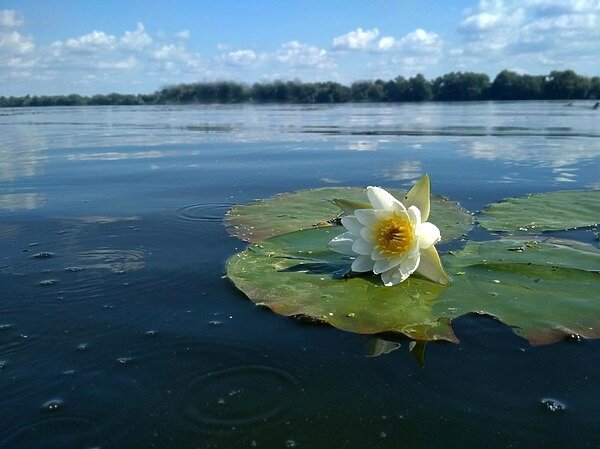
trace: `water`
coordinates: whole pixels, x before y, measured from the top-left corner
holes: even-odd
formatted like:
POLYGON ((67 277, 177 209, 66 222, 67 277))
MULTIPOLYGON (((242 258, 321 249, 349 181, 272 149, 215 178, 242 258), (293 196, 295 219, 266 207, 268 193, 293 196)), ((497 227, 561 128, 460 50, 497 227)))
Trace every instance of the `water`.
MULTIPOLYGON (((532 347, 494 319, 469 314, 453 325, 462 344, 428 343, 423 367, 409 354, 410 341, 396 337, 387 354, 368 358, 372 338, 284 318, 254 306, 222 276, 226 259, 246 245, 228 236, 220 221, 231 205, 302 188, 342 185, 410 186, 424 171, 431 174, 434 191, 457 200, 471 212, 509 196, 566 189, 600 188, 600 115, 587 103, 533 102, 412 105, 115 107, 0 109, 0 448, 294 447, 303 448, 531 448, 598 447, 600 443, 600 342, 574 340, 544 347, 532 347)), ((593 229, 568 235, 597 245, 593 229)))

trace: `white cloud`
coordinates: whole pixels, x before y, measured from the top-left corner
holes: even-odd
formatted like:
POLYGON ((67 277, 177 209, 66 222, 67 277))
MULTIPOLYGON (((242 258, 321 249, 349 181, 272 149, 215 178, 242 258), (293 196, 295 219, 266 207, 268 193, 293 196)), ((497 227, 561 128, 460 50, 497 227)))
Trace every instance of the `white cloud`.
POLYGON ((90 33, 63 41, 55 41, 50 48, 51 56, 46 59, 46 64, 57 68, 64 67, 78 68, 82 70, 98 68, 108 70, 116 70, 125 71, 140 68, 149 68, 154 64, 159 64, 158 69, 163 69, 170 72, 176 71, 180 66, 187 67, 198 67, 200 63, 200 57, 196 54, 188 51, 182 43, 175 44, 171 43, 156 42, 146 31, 143 23, 138 22, 135 29, 131 31, 127 30, 119 37, 95 30, 90 33))
POLYGON ((238 66, 250 66, 254 64, 258 61, 259 57, 254 51, 250 50, 236 50, 228 53, 222 56, 222 60, 226 63, 238 66))
POLYGON ((600 54, 600 2, 596 0, 492 0, 481 0, 475 9, 466 12, 466 17, 459 23, 458 30, 463 37, 463 43, 453 50, 453 54, 462 58, 463 63, 488 66, 496 61, 518 65, 527 64, 546 65, 550 68, 574 67, 580 62, 592 67, 599 67, 589 55, 600 54))
POLYGON ((363 50, 369 48, 374 42, 379 35, 379 30, 376 28, 369 30, 364 30, 360 27, 355 30, 347 33, 341 36, 335 37, 333 40, 332 48, 335 50, 363 50))
POLYGON ((186 47, 180 44, 164 44, 154 50, 151 57, 156 61, 161 62, 166 69, 171 72, 180 70, 182 67, 198 68, 201 64, 201 57, 196 53, 191 52, 186 49, 186 47))
POLYGON ((384 36, 378 39, 379 34, 379 30, 375 28, 371 30, 363 31, 361 27, 356 30, 339 37, 334 38, 333 45, 333 50, 344 50, 363 51, 375 53, 396 52, 404 54, 405 56, 412 55, 440 53, 443 43, 442 39, 436 33, 423 30, 425 29, 418 28, 411 32, 400 38, 396 38, 392 36, 384 36))
POLYGON ((35 44, 32 37, 24 35, 13 29, 23 25, 24 21, 22 17, 17 14, 15 10, 6 10, 0 10, 0 61, 3 61, 0 65, 0 76, 4 70, 11 74, 16 78, 26 78, 32 75, 27 71, 18 69, 32 68, 34 64, 34 60, 31 56, 35 49, 35 44))
POLYGON ((395 38, 390 36, 385 36, 387 37, 383 37, 378 41, 377 46, 378 50, 383 51, 383 52, 393 50, 396 45, 396 40, 395 38))
POLYGON ((103 69, 111 69, 126 70, 135 68, 137 66, 137 62, 136 58, 130 56, 126 59, 118 61, 109 61, 105 62, 101 61, 98 62, 97 67, 103 69))
POLYGON ((22 17, 17 14, 15 10, 3 9, 5 10, 0 10, 0 28, 14 28, 23 25, 24 21, 22 17))
POLYGON ((333 66, 333 64, 328 58, 327 50, 322 49, 295 41, 291 41, 283 44, 281 46, 273 55, 274 59, 283 64, 295 67, 310 66, 324 68, 333 66))
POLYGON ((400 39, 397 46, 401 52, 409 54, 420 54, 439 53, 443 44, 442 40, 435 32, 428 32, 419 28, 409 33, 400 39))
POLYGON ((139 50, 149 46, 154 41, 145 30, 143 23, 138 22, 137 26, 135 31, 126 31, 120 40, 121 45, 127 48, 139 50))
POLYGON ((33 39, 22 35, 16 31, 0 32, 0 55, 4 56, 13 55, 24 55, 30 53, 34 50, 35 46, 33 39))
MULTIPOLYGON (((140 80, 153 79, 155 87, 167 82, 180 82, 197 79, 204 76, 201 57, 188 49, 182 35, 174 42, 157 39, 149 34, 142 23, 137 23, 136 27, 119 35, 114 35, 97 29, 85 34, 64 39, 45 46, 36 45, 32 37, 25 36, 14 30, 0 28, 0 59, 4 64, 0 65, 0 84, 18 86, 20 79, 27 77, 30 81, 26 86, 21 84, 28 94, 34 89, 43 93, 53 93, 49 86, 78 91, 84 86, 89 89, 93 89, 92 93, 117 90, 126 91, 132 88, 139 90, 140 80), (39 83, 34 87, 34 81, 39 83)), ((15 23, 10 14, 8 19, 1 14, 2 20, 15 23)))
POLYGON ((76 51, 83 53, 93 53, 105 49, 109 50, 114 48, 117 42, 116 36, 108 35, 106 33, 94 30, 90 33, 76 38, 71 38, 64 42, 60 41, 56 41, 51 46, 60 53, 63 49, 76 51))
POLYGON ((190 38, 191 36, 190 31, 188 30, 183 30, 175 34, 175 37, 179 39, 186 40, 190 38))

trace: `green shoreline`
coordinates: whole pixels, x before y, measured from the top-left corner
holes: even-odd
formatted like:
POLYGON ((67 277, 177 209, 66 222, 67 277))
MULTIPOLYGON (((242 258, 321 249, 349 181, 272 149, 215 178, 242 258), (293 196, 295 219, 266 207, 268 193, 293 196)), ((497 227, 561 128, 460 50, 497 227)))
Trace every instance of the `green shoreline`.
POLYGON ((546 75, 529 75, 503 70, 491 81, 487 74, 471 72, 452 72, 428 81, 421 73, 409 79, 399 76, 388 81, 380 80, 358 81, 349 86, 332 81, 308 83, 295 81, 246 84, 229 81, 182 84, 167 86, 151 94, 122 94, 116 93, 85 96, 77 94, 10 97, 0 96, 0 107, 74 106, 188 104, 266 104, 270 103, 283 104, 386 103, 440 101, 534 100, 600 100, 600 76, 588 77, 576 74, 573 70, 553 71, 546 75))

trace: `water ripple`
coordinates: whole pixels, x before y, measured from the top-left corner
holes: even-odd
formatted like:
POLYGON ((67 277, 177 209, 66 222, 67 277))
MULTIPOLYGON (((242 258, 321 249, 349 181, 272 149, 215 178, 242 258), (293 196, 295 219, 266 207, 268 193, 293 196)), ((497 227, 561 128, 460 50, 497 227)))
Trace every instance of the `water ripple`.
POLYGON ((176 220, 210 222, 220 221, 224 218, 225 214, 233 205, 233 203, 221 202, 209 202, 205 203, 201 203, 184 206, 176 211, 176 220))
POLYGON ((266 421, 281 414, 290 404, 292 399, 299 389, 299 385, 295 378, 285 371, 272 367, 260 365, 244 365, 208 373, 193 380, 190 384, 188 394, 187 414, 189 418, 200 426, 219 427, 225 427, 247 426, 266 421))

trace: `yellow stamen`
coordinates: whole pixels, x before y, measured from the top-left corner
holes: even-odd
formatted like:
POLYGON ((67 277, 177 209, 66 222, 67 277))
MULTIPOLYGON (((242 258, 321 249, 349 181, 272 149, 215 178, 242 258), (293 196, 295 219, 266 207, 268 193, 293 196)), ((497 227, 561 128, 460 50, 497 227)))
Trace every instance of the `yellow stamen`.
POLYGON ((393 257, 403 254, 412 247, 415 239, 413 224, 405 216, 395 213, 391 216, 381 221, 375 225, 373 236, 378 250, 389 257, 393 257))

